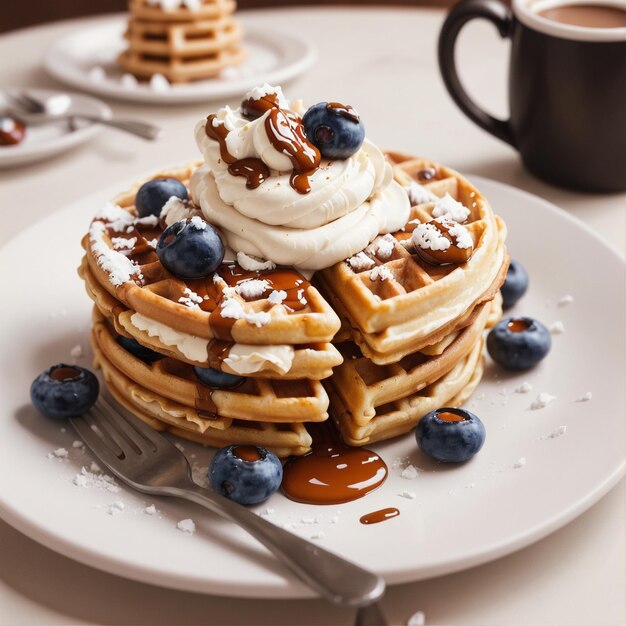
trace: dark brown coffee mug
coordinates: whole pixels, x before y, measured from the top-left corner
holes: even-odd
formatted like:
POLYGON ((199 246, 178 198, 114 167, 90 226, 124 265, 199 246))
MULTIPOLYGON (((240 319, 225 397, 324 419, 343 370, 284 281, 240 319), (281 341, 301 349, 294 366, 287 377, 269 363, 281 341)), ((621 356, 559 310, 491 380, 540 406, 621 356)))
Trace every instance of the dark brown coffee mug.
MULTIPOLYGON (((439 65, 447 89, 458 106, 476 124, 518 150, 526 167, 542 179, 572 189, 599 192, 614 192, 626 189, 626 28, 593 28, 566 24, 547 19, 537 13, 538 3, 531 0, 513 0, 513 11, 497 0, 464 0, 451 10, 444 23, 439 40, 439 65), (454 52, 457 37, 462 27, 473 18, 485 18, 496 26, 501 36, 512 40, 509 74, 510 120, 496 119, 480 108, 463 89, 456 70, 454 52)), ((585 5, 608 3, 595 0, 586 0, 585 5)))

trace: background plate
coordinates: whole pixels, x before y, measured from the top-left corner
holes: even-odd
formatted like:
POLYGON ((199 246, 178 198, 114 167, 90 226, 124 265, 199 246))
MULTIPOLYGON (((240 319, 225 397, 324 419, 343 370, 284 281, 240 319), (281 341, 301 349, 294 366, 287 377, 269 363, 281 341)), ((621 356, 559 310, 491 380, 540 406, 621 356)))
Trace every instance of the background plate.
POLYGON ((180 104, 228 98, 240 95, 252 88, 265 82, 276 85, 285 83, 307 70, 315 60, 316 54, 311 44, 294 36, 262 28, 246 26, 245 20, 241 20, 245 28, 244 44, 247 49, 247 58, 241 66, 224 72, 222 77, 171 86, 167 91, 154 91, 145 81, 131 88, 124 88, 120 81, 123 71, 116 65, 116 56, 127 46, 122 36, 126 27, 127 16, 123 15, 91 27, 84 28, 62 38, 48 49, 44 57, 44 66, 53 77, 73 87, 92 92, 99 95, 149 104, 180 104), (96 80, 89 74, 95 66, 103 68, 105 76, 96 80))
MULTIPOLYGON (((79 122, 80 126, 75 131, 71 131, 66 122, 55 122, 39 126, 28 125, 24 141, 16 146, 0 147, 0 168, 8 168, 45 159, 70 149, 89 140, 102 130, 102 125, 79 122)), ((67 112, 79 112, 85 114, 108 119, 113 115, 109 106, 100 100, 83 94, 71 93, 72 103, 67 112)), ((53 96, 68 93, 54 90, 34 89, 29 88, 26 92, 42 102, 53 96)), ((2 93, 0 93, 0 110, 8 105, 2 93)))
MULTIPOLYGON (((508 223, 511 254, 528 268, 532 288, 513 312, 531 315, 549 325, 562 320, 566 333, 554 337, 552 351, 542 364, 527 374, 507 375, 488 363, 485 378, 468 406, 482 417, 487 429, 487 444, 473 460, 462 466, 441 466, 423 459, 410 435, 374 447, 390 465, 390 477, 382 487, 361 500, 341 506, 317 507, 293 503, 278 493, 256 511, 272 510, 268 517, 371 569, 381 572, 390 584, 426 578, 470 567, 504 555, 544 537, 591 506, 618 481, 624 471, 624 286, 624 260, 579 222, 537 197, 489 180, 473 179, 508 223), (360 515, 390 505, 400 509, 401 516, 373 527, 359 524, 360 515), (543 390, 558 397, 550 406, 534 412, 528 406, 543 390), (421 469, 416 480, 404 480, 399 474, 408 461, 421 469), (513 392, 525 380, 534 387, 529 394, 513 392), (574 303, 560 308, 557 303, 564 294, 573 295, 574 303), (594 395, 590 402, 575 402, 589 390, 594 395), (415 500, 399 496, 404 491, 414 492, 415 500), (513 467, 522 456, 527 462, 522 468, 513 467), (550 437, 563 425, 564 435, 550 437)), ((4 414, 0 424, 0 513, 5 520, 35 540, 74 559, 115 574, 170 587, 223 595, 261 597, 302 597, 311 595, 244 532, 190 504, 144 497, 121 488, 118 492, 73 485, 73 477, 92 461, 82 449, 71 447, 75 437, 60 424, 44 419, 29 405, 28 388, 36 373, 55 362, 71 360, 70 350, 79 344, 85 353, 77 362, 89 366, 88 335, 91 306, 75 270, 82 254, 79 241, 95 211, 126 184, 90 196, 28 229, 0 250, 0 273, 6 292, 3 312, 0 392, 4 414), (176 529, 177 520, 194 518, 198 530, 192 537, 176 529), (48 458, 48 454, 61 446, 70 451, 68 459, 48 458), (148 517, 142 510, 154 502, 160 514, 148 517), (109 507, 120 500, 125 509, 111 516, 109 507)), ((211 452, 185 442, 184 448, 202 478, 211 452)))

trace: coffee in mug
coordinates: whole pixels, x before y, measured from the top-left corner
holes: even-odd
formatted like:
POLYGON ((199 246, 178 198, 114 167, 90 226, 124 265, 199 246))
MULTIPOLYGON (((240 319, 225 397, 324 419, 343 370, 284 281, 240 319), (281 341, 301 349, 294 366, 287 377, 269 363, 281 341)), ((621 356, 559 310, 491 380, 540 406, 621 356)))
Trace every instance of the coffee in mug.
POLYGON ((457 105, 473 122, 518 150, 526 167, 537 176, 564 187, 588 191, 610 192, 626 190, 626 12, 623 0, 513 0, 512 10, 498 0, 463 0, 450 11, 443 25, 439 40, 439 65, 446 87, 457 105), (463 25, 475 18, 484 18, 495 24, 501 36, 510 38, 512 42, 509 73, 509 94, 510 116, 509 120, 500 120, 481 109, 464 90, 457 73, 454 55, 455 42, 463 25))
POLYGON ((552 3, 550 6, 542 10, 537 10, 537 15, 543 18, 564 24, 582 27, 593 28, 626 28, 626 5, 622 8, 617 8, 607 5, 595 5, 571 3, 552 3))

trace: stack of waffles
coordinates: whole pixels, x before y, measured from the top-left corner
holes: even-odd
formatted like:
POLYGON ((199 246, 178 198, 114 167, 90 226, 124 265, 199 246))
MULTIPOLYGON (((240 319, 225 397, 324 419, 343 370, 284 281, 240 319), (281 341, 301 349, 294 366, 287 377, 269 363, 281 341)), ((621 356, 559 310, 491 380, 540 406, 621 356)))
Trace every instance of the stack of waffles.
POLYGON ((235 0, 183 0, 179 2, 162 0, 129 0, 130 18, 125 36, 128 42, 128 48, 118 56, 118 63, 123 69, 140 78, 148 79, 158 73, 174 84, 217 76, 223 69, 237 65, 244 59, 244 51, 241 45, 242 29, 232 15, 236 7, 235 0))
POLYGON ((380 237, 359 254, 315 275, 315 282, 342 320, 342 328, 334 340, 345 360, 325 383, 331 399, 331 412, 347 444, 360 446, 409 432, 425 413, 443 406, 459 406, 472 394, 482 375, 483 330, 497 323, 501 315, 500 287, 505 277, 509 259, 504 245, 505 227, 478 190, 456 172, 428 161, 390 152, 386 157, 393 164, 395 179, 407 190, 412 206, 409 221, 401 231, 380 237), (451 205, 464 211, 458 219, 470 235, 473 253, 467 262, 438 264, 420 254, 412 231, 430 222, 451 205))
MULTIPOLYGON (((165 225, 156 217, 138 218, 133 204, 139 184, 97 213, 83 242, 85 253, 79 272, 94 303, 92 339, 96 365, 100 367, 110 392, 121 404, 151 426, 206 445, 249 444, 264 446, 282 456, 305 454, 311 447, 311 438, 304 424, 328 419, 329 398, 320 380, 329 377, 343 358, 330 342, 340 327, 340 320, 315 287, 293 269, 246 269, 234 261, 224 261, 215 273, 205 279, 183 280, 170 274, 161 263, 154 249, 165 225), (218 389, 203 385, 194 366, 244 376, 244 382, 233 389, 218 389), (123 338, 131 339, 148 349, 145 354, 128 348, 123 338)), ((177 178, 187 185, 194 165, 162 172, 156 176, 177 178)))

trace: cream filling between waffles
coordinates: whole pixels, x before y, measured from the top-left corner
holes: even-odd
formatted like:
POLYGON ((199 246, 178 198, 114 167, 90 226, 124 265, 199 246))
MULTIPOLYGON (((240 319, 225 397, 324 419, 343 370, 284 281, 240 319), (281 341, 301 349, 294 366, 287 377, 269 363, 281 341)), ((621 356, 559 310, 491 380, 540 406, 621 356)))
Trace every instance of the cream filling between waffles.
POLYGON ((366 140, 361 148, 349 158, 333 161, 322 159, 320 165, 308 178, 311 190, 305 194, 299 193, 290 184, 292 165, 288 157, 276 149, 268 137, 265 121, 270 111, 251 121, 243 116, 241 110, 225 107, 218 112, 212 124, 228 131, 225 142, 231 157, 238 159, 259 159, 269 168, 270 176, 256 188, 248 188, 245 177, 232 175, 221 156, 219 141, 207 136, 205 129, 206 121, 202 120, 196 126, 195 137, 206 163, 193 174, 190 185, 192 198, 201 208, 207 221, 220 227, 230 247, 238 252, 305 270, 322 269, 353 255, 364 248, 379 235, 399 230, 408 220, 410 204, 405 191, 393 178, 391 167, 378 147, 366 140))
MULTIPOLYGON (((287 345, 260 346, 234 343, 230 348, 228 355, 223 362, 238 374, 247 375, 266 369, 274 371, 281 375, 287 373, 291 368, 295 353, 294 347, 287 345)), ((156 337, 159 341, 168 346, 177 348, 186 358, 201 363, 206 362, 209 340, 176 330, 162 323, 135 312, 131 317, 131 323, 138 329, 146 333, 151 337, 156 337)))

